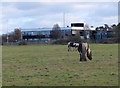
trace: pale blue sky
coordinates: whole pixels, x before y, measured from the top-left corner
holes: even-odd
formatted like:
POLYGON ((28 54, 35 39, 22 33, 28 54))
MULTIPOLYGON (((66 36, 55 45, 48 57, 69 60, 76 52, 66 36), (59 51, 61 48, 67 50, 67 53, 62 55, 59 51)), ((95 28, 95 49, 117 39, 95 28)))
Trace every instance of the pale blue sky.
POLYGON ((2 14, 0 14, 0 19, 2 19, 2 21, 0 25, 0 34, 13 31, 16 28, 36 28, 49 27, 53 27, 53 25, 57 23, 58 24, 59 24, 61 28, 63 25, 63 13, 65 13, 65 23, 66 27, 68 24, 70 27, 70 23, 75 22, 84 22, 88 24, 89 26, 93 25, 95 27, 100 26, 106 24, 110 25, 118 23, 118 2, 2 2, 0 5, 0 9, 2 9, 2 14))

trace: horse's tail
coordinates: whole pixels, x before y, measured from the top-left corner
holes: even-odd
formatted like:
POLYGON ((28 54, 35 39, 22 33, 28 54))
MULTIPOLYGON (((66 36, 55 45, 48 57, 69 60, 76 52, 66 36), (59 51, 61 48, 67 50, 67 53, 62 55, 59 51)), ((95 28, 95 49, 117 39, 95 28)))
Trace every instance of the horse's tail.
POLYGON ((88 43, 87 55, 88 59, 91 60, 92 60, 92 52, 90 48, 89 49, 89 45, 88 43))
POLYGON ((79 43, 78 50, 78 51, 82 53, 82 43, 79 43))

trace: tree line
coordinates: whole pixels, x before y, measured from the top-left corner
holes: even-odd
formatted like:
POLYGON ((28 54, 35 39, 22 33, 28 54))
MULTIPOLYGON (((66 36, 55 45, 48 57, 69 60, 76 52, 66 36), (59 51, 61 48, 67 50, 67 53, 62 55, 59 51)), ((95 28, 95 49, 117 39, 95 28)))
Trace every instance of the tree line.
POLYGON ((11 32, 6 34, 2 34, 1 38, 2 36, 2 40, 3 44, 5 42, 17 42, 21 40, 22 38, 21 34, 21 30, 19 29, 15 29, 14 32, 11 32))
MULTIPOLYGON (((22 40, 22 33, 20 29, 14 29, 14 31, 6 34, 2 34, 0 37, 2 39, 2 43, 13 42, 18 42, 22 40)), ((53 39, 59 39, 61 34, 61 29, 59 25, 58 24, 54 24, 53 28, 52 28, 50 37, 53 39)))
MULTIPOLYGON (((17 42, 22 40, 22 36, 21 31, 20 29, 15 29, 13 32, 5 34, 3 34, 0 36, 2 40, 2 43, 7 42, 17 42)), ((100 29, 104 30, 108 30, 107 29, 111 31, 114 31, 115 33, 115 37, 119 39, 120 31, 120 23, 119 23, 116 25, 114 24, 109 27, 107 24, 103 24, 105 25, 103 26, 96 27, 96 30, 100 29)), ((61 33, 62 33, 61 30, 60 26, 58 24, 54 24, 52 30, 51 29, 51 33, 50 37, 53 39, 61 39, 62 38, 61 33)))

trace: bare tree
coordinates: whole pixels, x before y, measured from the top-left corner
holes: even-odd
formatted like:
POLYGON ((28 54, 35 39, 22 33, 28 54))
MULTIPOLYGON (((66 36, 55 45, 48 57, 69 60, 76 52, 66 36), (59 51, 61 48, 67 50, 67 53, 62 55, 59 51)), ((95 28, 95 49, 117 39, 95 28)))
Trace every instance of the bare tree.
POLYGON ((8 34, 8 42, 15 42, 15 37, 14 32, 12 32, 8 34))
POLYGON ((53 39, 57 39, 61 37, 61 30, 58 24, 55 24, 53 27, 52 31, 51 32, 51 36, 53 39))
POLYGON ((4 34, 0 37, 2 37, 2 43, 9 42, 15 42, 20 41, 22 36, 21 37, 21 33, 20 29, 15 29, 14 32, 11 32, 7 34, 4 34))
POLYGON ((15 29, 14 32, 14 37, 15 41, 18 41, 22 39, 22 37, 20 29, 15 29))
POLYGON ((2 43, 5 42, 7 42, 7 34, 3 34, 2 37, 2 43))

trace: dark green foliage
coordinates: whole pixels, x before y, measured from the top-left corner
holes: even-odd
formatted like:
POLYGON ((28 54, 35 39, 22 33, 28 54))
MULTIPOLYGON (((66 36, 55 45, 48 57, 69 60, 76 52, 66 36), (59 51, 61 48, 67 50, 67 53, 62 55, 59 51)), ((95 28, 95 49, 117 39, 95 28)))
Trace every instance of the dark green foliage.
POLYGON ((78 36, 70 36, 64 39, 60 39, 52 43, 55 44, 67 44, 69 42, 76 42, 77 43, 84 42, 86 41, 82 39, 78 36))
POLYGON ((77 36, 72 36, 68 37, 68 41, 75 42, 79 42, 77 43, 84 42, 86 41, 82 39, 81 40, 80 36, 76 35, 77 36))
POLYGON ((25 41, 21 41, 17 43, 19 44, 17 45, 27 45, 27 42, 25 41))
POLYGON ((64 39, 59 39, 61 40, 58 40, 52 43, 55 44, 60 44, 64 45, 68 43, 68 41, 64 39))

